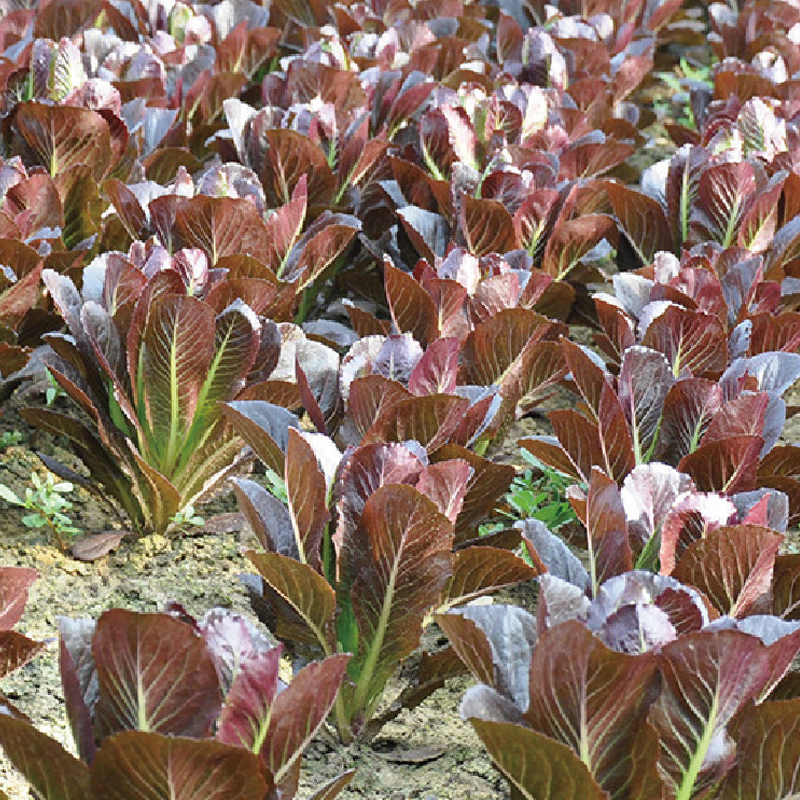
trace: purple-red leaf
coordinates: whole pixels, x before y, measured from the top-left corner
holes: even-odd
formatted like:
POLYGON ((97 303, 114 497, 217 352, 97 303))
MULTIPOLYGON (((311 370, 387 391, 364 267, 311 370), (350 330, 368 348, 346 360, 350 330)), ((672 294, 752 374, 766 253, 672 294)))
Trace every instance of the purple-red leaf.
POLYGON ((456 541, 459 542, 474 535, 474 530, 492 511, 497 500, 506 492, 514 477, 514 468, 509 465, 495 463, 476 454, 464 447, 452 443, 446 445, 435 453, 432 460, 438 462, 454 459, 459 459, 467 462, 472 470, 462 508, 456 522, 456 541))
POLYGON ((589 351, 563 337, 561 344, 565 359, 571 378, 596 421, 601 395, 609 377, 607 373, 591 356, 589 351))
POLYGON ((314 569, 320 566, 320 547, 325 529, 330 519, 330 514, 327 507, 327 488, 325 476, 320 468, 313 448, 297 430, 290 430, 285 463, 285 480, 290 514, 299 550, 303 560, 308 562, 314 569))
POLYGON ((399 332, 410 332, 424 347, 436 340, 439 334, 438 311, 430 296, 412 276, 394 267, 387 258, 384 263, 384 275, 386 295, 393 321, 399 332))
POLYGON ((621 483, 634 467, 636 463, 631 435, 622 405, 619 398, 608 383, 603 388, 600 399, 597 426, 604 466, 607 472, 617 483, 621 483))
POLYGON ((605 580, 630 570, 632 566, 632 553, 629 542, 625 514, 619 489, 614 481, 597 468, 593 466, 587 498, 587 536, 589 543, 591 566, 592 590, 594 594, 605 580))
POLYGON ((435 394, 422 397, 417 396, 402 400, 393 406, 390 412, 380 418, 364 441, 368 442, 377 439, 392 441, 417 441, 431 453, 448 442, 455 433, 469 408, 469 401, 465 398, 454 395, 435 394))
POLYGON ((439 510, 443 514, 454 524, 462 510, 469 480, 473 476, 473 471, 468 462, 462 459, 453 459, 432 464, 424 468, 414 487, 434 502, 439 510))
POLYGON ((502 254, 518 248, 513 221, 511 216, 502 203, 495 200, 474 198, 465 195, 461 207, 461 224, 468 250, 474 255, 479 257, 493 253, 502 254))
POLYGON ((722 406, 724 399, 721 387, 716 383, 703 378, 691 378, 677 382, 668 392, 665 399, 659 439, 663 456, 673 464, 696 450, 711 420, 722 406))
POLYGON ((637 463, 648 461, 653 451, 662 417, 665 399, 675 380, 667 360, 661 353, 642 347, 632 347, 624 352, 619 376, 618 395, 630 428, 634 453, 637 463))
POLYGON ((411 393, 420 396, 432 394, 451 394, 455 393, 460 345, 459 340, 452 338, 441 338, 431 343, 412 371, 408 383, 408 388, 411 393))
MULTIPOLYGON (((591 422, 574 409, 564 409, 551 412, 547 415, 555 434, 568 461, 572 464, 572 468, 568 470, 557 463, 546 461, 567 474, 576 474, 581 482, 588 483, 592 468, 604 454, 597 425, 591 422)), ((528 444, 525 446, 539 458, 540 452, 528 444)))
POLYGON ((518 791, 518 797, 533 800, 605 800, 609 796, 595 782, 586 767, 570 748, 534 731, 512 723, 483 720, 472 718, 471 723, 498 768, 518 791))
POLYGON ((271 773, 278 788, 289 787, 287 793, 290 797, 296 784, 295 767, 299 768, 299 760, 303 751, 327 717, 336 699, 350 656, 338 654, 308 665, 296 674, 287 688, 277 695, 272 705, 269 728, 262 752, 262 756, 271 773))
POLYGON ((606 185, 606 190, 616 216, 624 233, 633 247, 642 265, 650 265, 656 252, 673 250, 671 232, 663 208, 659 202, 645 194, 609 181, 606 185))
POLYGON ((520 367, 522 353, 529 344, 541 339, 550 326, 549 321, 532 311, 520 307, 501 311, 489 320, 477 325, 464 343, 461 359, 461 383, 487 386, 493 384, 501 385, 516 378, 515 371, 520 367))
POLYGON ((701 239, 709 239, 719 243, 724 248, 730 247, 735 241, 745 214, 751 204, 756 188, 755 171, 750 163, 744 161, 737 163, 724 163, 711 166, 704 170, 699 180, 696 206, 691 218, 692 225, 701 239))
POLYGON ((779 555, 775 561, 773 577, 773 590, 774 613, 788 620, 800 620, 800 555, 796 554, 779 555))
POLYGON ((0 630, 0 678, 4 677, 27 663, 46 647, 45 643, 32 640, 17 631, 0 630))
POLYGON ((299 618, 299 622, 307 629, 306 639, 318 645, 322 645, 330 639, 329 630, 333 620, 336 602, 333 590, 324 578, 307 564, 301 563, 292 558, 276 553, 259 553, 248 551, 247 556, 254 565, 267 585, 290 605, 299 618))
POLYGON ((528 566, 524 561, 511 551, 490 547, 472 547, 457 551, 454 555, 453 571, 445 586, 442 597, 442 604, 449 606, 460 605, 483 595, 491 594, 505 588, 534 578, 539 574, 539 570, 528 566))
POLYGON ((689 473, 700 491, 713 491, 731 494, 755 489, 759 455, 763 444, 763 439, 759 436, 744 435, 719 440, 702 445, 695 451, 684 457, 678 465, 679 471, 689 473))
POLYGON ((223 743, 246 749, 259 754, 267 735, 273 703, 279 689, 279 672, 282 647, 278 646, 269 651, 251 654, 240 663, 226 697, 224 706, 217 722, 216 739, 223 743))
POLYGON ((604 238, 610 237, 615 227, 614 222, 610 217, 597 214, 589 214, 581 217, 563 222, 557 225, 546 246, 542 260, 542 269, 558 281, 565 279, 582 258, 604 238))
POLYGON ((38 731, 30 724, 4 713, 0 717, 0 741, 7 757, 26 779, 43 800, 89 800, 89 768, 69 753, 56 741, 38 731))
POLYGON ((242 253, 261 254, 267 250, 268 240, 266 228, 254 204, 245 199, 199 195, 182 203, 178 208, 175 220, 175 228, 187 246, 202 249, 213 265, 221 258, 242 253))
POLYGON ((737 745, 737 762, 734 768, 727 776, 717 797, 721 800, 739 800, 750 797, 757 797, 761 800, 781 800, 800 795, 800 774, 797 769, 800 758, 800 698, 790 700, 768 702, 746 709, 731 727, 731 734, 737 745))
POLYGON ((267 201, 271 207, 278 206, 290 202, 293 191, 303 176, 307 176, 308 186, 308 206, 313 207, 330 203, 335 192, 336 180, 322 149, 307 137, 288 128, 268 130, 263 134, 268 144, 264 167, 261 172, 261 176, 267 201))
POLYGON ((641 726, 658 691, 657 659, 650 654, 628 655, 610 650, 580 622, 568 621, 543 633, 533 653, 530 674, 530 702, 523 719, 535 730, 572 748, 600 786, 613 797, 622 796, 632 780, 633 764, 631 754, 641 726))
POLYGON ((735 617, 744 617, 754 613, 769 613, 773 568, 783 537, 758 526, 740 525, 719 528, 711 532, 704 538, 690 544, 681 556, 671 575, 687 585, 695 587, 705 594, 720 612, 735 617))
MULTIPOLYGON (((559 472, 575 480, 585 482, 586 478, 580 466, 574 463, 571 457, 555 437, 533 437, 518 440, 518 444, 545 464, 559 472)), ((583 418, 575 412, 575 417, 583 418)), ((563 427, 567 431, 567 424, 563 427)))
POLYGON ((462 613, 453 613, 437 614, 435 618, 437 623, 448 638, 456 654, 476 680, 489 686, 495 687, 495 673, 493 665, 493 653, 491 645, 486 635, 478 624, 462 613))
POLYGON ((436 507, 432 501, 412 487, 403 485, 385 485, 370 494, 364 505, 360 523, 343 545, 354 581, 352 590, 353 606, 359 628, 359 650, 356 667, 366 686, 382 686, 397 663, 413 651, 419 642, 422 618, 437 602, 452 568, 453 525, 436 507))
POLYGON ((112 149, 108 124, 97 112, 82 108, 59 105, 47 105, 39 102, 31 101, 17 105, 13 118, 13 125, 40 164, 54 177, 72 166, 79 164, 90 165, 97 180, 103 177, 108 166, 112 149))
POLYGON ((1 567, 0 572, 0 631, 12 629, 22 616, 28 597, 28 591, 39 574, 34 569, 18 567, 1 567))
POLYGON ((709 314, 675 305, 670 305, 649 324, 642 340, 642 345, 663 353, 670 365, 674 376, 679 377, 685 369, 693 376, 704 376, 708 373, 721 373, 727 365, 727 336, 723 326, 718 318, 709 314))
POLYGON ((730 630, 700 632, 682 636, 662 649, 660 662, 662 682, 661 695, 651 709, 648 720, 658 734, 662 744, 658 760, 658 766, 669 796, 691 797, 698 796, 732 765, 735 754, 727 737, 726 726, 748 702, 758 697, 771 676, 768 650, 757 637, 730 630))
POLYGON ((131 730, 107 739, 98 752, 91 773, 92 797, 102 797, 108 800, 263 800, 270 788, 264 779, 257 757, 241 747, 232 747, 215 741, 190 739, 131 730))
POLYGON ((227 402, 222 409, 233 426, 266 466, 281 474, 284 470, 285 451, 288 444, 288 430, 299 426, 297 418, 284 408, 260 400, 227 402))
POLYGON ((215 667, 203 641, 189 625, 162 614, 140 614, 120 609, 105 612, 99 619, 93 641, 93 652, 99 684, 99 694, 96 713, 98 726, 102 737, 128 730, 163 733, 178 736, 207 736, 220 710, 219 684, 215 667))

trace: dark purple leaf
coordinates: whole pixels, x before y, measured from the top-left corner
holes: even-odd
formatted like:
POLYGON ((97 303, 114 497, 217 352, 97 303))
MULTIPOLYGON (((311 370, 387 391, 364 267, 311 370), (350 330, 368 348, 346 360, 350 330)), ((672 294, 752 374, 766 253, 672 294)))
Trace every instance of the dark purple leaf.
POLYGON ((610 577, 629 571, 632 567, 632 554, 628 538, 627 525, 620 492, 615 482, 598 469, 593 467, 587 497, 587 537, 589 541, 592 587, 592 592, 596 593, 599 586, 610 577))
POLYGON ((769 607, 775 558, 784 538, 762 527, 740 525, 718 528, 702 539, 690 544, 681 556, 671 575, 677 579, 702 591, 721 613, 736 617, 744 617, 754 613, 765 613, 769 607))
POLYGON ((410 486, 385 485, 370 494, 366 500, 358 527, 344 540, 342 554, 354 579, 352 587, 353 606, 359 629, 359 649, 354 666, 366 686, 382 687, 397 663, 411 653, 419 642, 423 617, 438 601, 452 566, 453 525, 439 512, 433 502, 410 486))
POLYGON ((247 556, 254 565, 267 585, 287 602, 296 613, 300 622, 307 630, 306 638, 318 645, 329 642, 336 604, 335 596, 333 590, 324 578, 307 564, 301 563, 292 558, 275 553, 256 553, 248 550, 247 556))
POLYGON ((299 758, 331 711, 343 679, 350 656, 338 654, 308 665, 297 673, 288 687, 277 696, 272 705, 269 728, 261 755, 274 778, 275 784, 290 796, 294 793, 297 778, 295 768, 299 769, 299 758))
POLYGON ((732 766, 734 753, 726 728, 738 712, 759 695, 770 677, 769 651, 758 638, 734 631, 710 631, 685 635, 664 647, 661 653, 662 692, 650 711, 648 720, 658 734, 662 744, 658 760, 659 771, 671 795, 696 796, 732 766))
POLYGON ((618 386, 619 398, 625 413, 631 432, 633 447, 637 463, 648 461, 655 446, 664 408, 664 401, 675 380, 667 360, 661 353, 641 347, 632 347, 625 351, 620 370, 618 386))
POLYGON ((673 251, 672 239, 668 222, 661 204, 645 194, 614 183, 608 182, 605 187, 614 212, 626 237, 633 247, 642 266, 651 264, 656 251, 673 251))
POLYGON ((730 494, 754 489, 756 485, 756 476, 759 455, 763 444, 761 436, 743 435, 716 441, 701 446, 694 452, 684 457, 678 464, 678 469, 689 474, 701 491, 715 491, 730 494))
POLYGON ((632 749, 640 728, 658 691, 657 658, 647 654, 632 656, 610 650, 581 623, 572 620, 543 633, 531 660, 530 685, 530 702, 523 718, 534 730, 568 746, 579 756, 597 782, 612 796, 618 796, 631 783, 633 770, 632 749))
POLYGON ((268 552, 278 553, 294 558, 299 558, 299 542, 295 531, 293 518, 286 506, 265 488, 254 481, 244 478, 235 478, 233 484, 239 507, 245 515, 250 527, 261 545, 268 552))
POLYGON ((778 800, 800 794, 800 776, 797 771, 797 765, 800 761, 800 698, 781 702, 768 702, 746 709, 732 725, 731 734, 737 744, 737 762, 733 770, 727 775, 718 795, 720 800, 738 800, 745 797, 758 797, 764 800, 778 800))

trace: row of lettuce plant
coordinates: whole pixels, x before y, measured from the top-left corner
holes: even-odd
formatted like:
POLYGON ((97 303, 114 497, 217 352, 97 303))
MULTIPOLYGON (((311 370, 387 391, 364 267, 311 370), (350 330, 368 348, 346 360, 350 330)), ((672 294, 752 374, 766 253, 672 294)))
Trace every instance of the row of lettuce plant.
POLYGON ((569 494, 587 532, 571 543, 587 553, 582 560, 537 522, 522 525, 534 563, 544 567, 536 615, 509 606, 471 606, 436 617, 461 659, 480 683, 466 694, 461 708, 519 797, 785 797, 797 792, 795 741, 800 720, 796 671, 790 669, 800 647, 797 555, 781 553, 786 525, 797 520, 795 445, 777 444, 788 414, 783 396, 797 378, 795 291, 796 212, 793 204, 792 89, 787 80, 789 18, 780 18, 770 4, 748 3, 737 9, 710 8, 718 55, 752 58, 751 65, 728 59, 716 68, 711 93, 697 87, 692 98, 699 130, 671 129, 681 150, 643 175, 641 192, 608 182, 607 198, 638 271, 614 276, 614 295, 596 294, 597 351, 561 341, 577 406, 549 414, 555 435, 521 441, 539 458, 580 482, 569 494), (756 38, 746 26, 757 19, 763 24, 756 38))
MULTIPOLYGON (((25 218, 25 231, 10 219, 8 235, 25 239, 45 231, 52 250, 80 251, 82 264, 97 250, 126 250, 130 243, 154 233, 169 250, 198 245, 215 264, 226 248, 207 227, 221 226, 241 252, 266 252, 260 221, 247 204, 202 203, 186 216, 176 210, 189 190, 184 180, 164 191, 178 170, 207 170, 212 154, 228 166, 205 175, 200 193, 249 200, 259 212, 291 202, 304 175, 310 179, 309 223, 326 210, 355 212, 366 234, 359 249, 368 263, 376 252, 393 252, 399 265, 408 263, 408 237, 424 256, 444 255, 451 227, 479 255, 525 247, 533 259, 522 271, 538 267, 546 238, 561 229, 543 263, 551 276, 564 278, 613 225, 607 217, 587 216, 576 195, 592 193, 585 179, 619 166, 638 143, 633 104, 623 102, 652 66, 655 32, 666 25, 679 3, 667 4, 654 13, 600 14, 587 25, 565 14, 552 26, 531 26, 523 13, 499 14, 494 42, 489 37, 491 15, 480 5, 458 6, 444 24, 428 22, 419 36, 402 9, 335 18, 342 31, 325 27, 312 48, 277 62, 278 39, 287 49, 309 23, 328 16, 324 9, 274 9, 271 15, 246 2, 229 9, 177 7, 161 14, 134 2, 120 13, 92 4, 60 13, 21 14, 8 21, 5 84, 5 150, 38 171, 32 186, 14 190, 14 206, 45 205, 25 218), (422 168, 437 176, 428 193, 440 206, 420 202, 422 168), (44 192, 38 167, 52 176, 54 184, 44 192), (104 215, 104 198, 112 200, 118 216, 104 215), (562 170, 553 149, 570 150, 562 170), (474 81, 478 95, 457 92, 474 81), (475 56, 468 69, 459 69, 459 59, 475 56), (562 264, 561 244, 569 245, 570 259, 562 264), (246 102, 260 93, 261 110, 246 102), (516 212, 514 227, 503 205, 516 212)), ((316 279, 344 248, 354 220, 345 218, 310 250, 330 249, 326 262, 309 264, 284 240, 295 241, 303 224, 298 200, 283 220, 290 227, 257 277, 289 284, 302 300, 280 305, 283 319, 314 304, 316 279)), ((4 316, 10 348, 4 376, 13 372, 42 331, 23 313, 42 302, 32 287, 16 286, 4 316)), ((571 294, 564 286, 550 304, 566 314, 571 294)))

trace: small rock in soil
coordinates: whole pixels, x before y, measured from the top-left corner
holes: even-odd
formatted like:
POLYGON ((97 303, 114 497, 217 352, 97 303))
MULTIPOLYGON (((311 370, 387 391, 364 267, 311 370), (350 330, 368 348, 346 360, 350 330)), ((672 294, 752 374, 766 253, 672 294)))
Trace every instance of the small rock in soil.
POLYGON ((436 747, 422 747, 413 749, 403 750, 398 748, 381 754, 386 760, 394 763, 411 764, 424 764, 435 760, 443 755, 444 750, 436 747))

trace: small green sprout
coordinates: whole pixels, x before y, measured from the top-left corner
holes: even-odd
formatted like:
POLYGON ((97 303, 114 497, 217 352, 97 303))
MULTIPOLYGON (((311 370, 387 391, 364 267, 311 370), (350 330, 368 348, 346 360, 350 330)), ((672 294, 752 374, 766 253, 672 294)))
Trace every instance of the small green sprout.
POLYGON ((567 489, 574 483, 572 479, 548 467, 533 456, 530 452, 523 450, 521 455, 532 467, 516 477, 504 498, 504 507, 499 510, 500 515, 506 519, 482 525, 480 532, 484 535, 501 530, 510 522, 532 518, 539 520, 545 524, 551 531, 555 531, 567 524, 575 521, 577 517, 566 496, 567 489))
POLYGON ((267 483, 266 489, 284 504, 288 504, 288 496, 285 482, 279 474, 270 468, 266 468, 265 476, 267 483))
POLYGON ((23 434, 17 430, 5 431, 0 435, 0 449, 4 449, 19 444, 23 438, 23 434))
POLYGON ((171 518, 170 525, 170 530, 175 531, 185 530, 189 526, 202 527, 205 523, 204 518, 195 511, 193 505, 188 504, 171 518))
POLYGON ((44 480, 34 471, 31 475, 32 487, 26 487, 24 499, 20 497, 7 486, 0 484, 0 497, 8 503, 25 509, 30 512, 23 517, 22 521, 25 526, 32 529, 49 527, 60 550, 65 553, 68 548, 68 542, 81 531, 65 513, 73 508, 73 503, 64 496, 74 490, 73 483, 58 480, 56 476, 48 472, 44 480))

